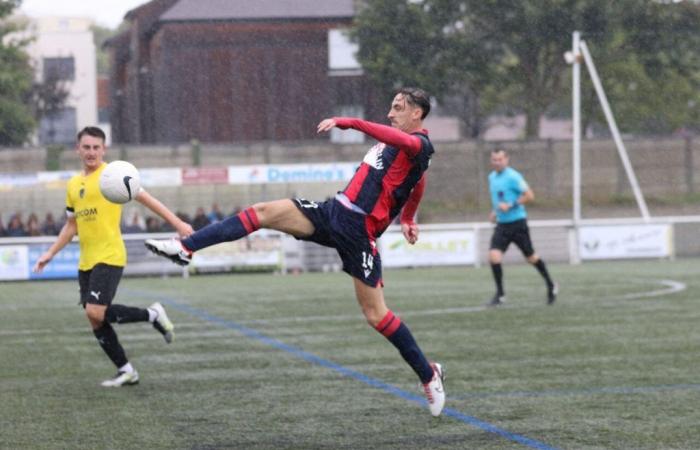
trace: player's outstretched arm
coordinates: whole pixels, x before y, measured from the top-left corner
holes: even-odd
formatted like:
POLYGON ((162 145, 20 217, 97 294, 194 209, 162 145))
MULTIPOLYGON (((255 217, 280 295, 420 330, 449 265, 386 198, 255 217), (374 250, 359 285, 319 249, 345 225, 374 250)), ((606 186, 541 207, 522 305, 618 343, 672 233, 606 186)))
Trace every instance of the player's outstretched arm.
POLYGON ((33 268, 33 272, 38 273, 42 272, 44 268, 60 250, 64 248, 73 238, 77 232, 77 225, 74 217, 68 217, 56 240, 47 251, 40 256, 33 268))
POLYGON ((194 232, 193 228, 188 224, 179 218, 162 203, 143 189, 141 189, 135 199, 173 226, 180 236, 184 239, 194 232))
POLYGON ((363 120, 362 119, 345 117, 335 117, 322 120, 317 127, 317 133, 328 131, 334 127, 342 129, 352 128, 364 133, 378 141, 391 145, 406 151, 412 155, 416 154, 421 150, 422 144, 420 138, 393 127, 363 120))

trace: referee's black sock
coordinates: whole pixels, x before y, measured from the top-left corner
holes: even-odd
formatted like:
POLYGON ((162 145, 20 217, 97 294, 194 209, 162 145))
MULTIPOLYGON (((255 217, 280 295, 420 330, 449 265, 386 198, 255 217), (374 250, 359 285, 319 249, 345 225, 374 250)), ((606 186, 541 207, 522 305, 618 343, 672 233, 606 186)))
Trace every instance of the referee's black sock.
POLYGON ((103 350, 118 369, 129 363, 128 361, 123 348, 119 342, 116 332, 108 322, 104 322, 99 329, 93 330, 94 334, 103 350))
POLYGON ((497 294, 499 297, 504 295, 502 279, 503 277, 502 265, 499 263, 495 264, 491 262, 491 267, 496 286, 497 294))
POLYGON ((538 260, 534 265, 538 271, 545 280, 547 284, 548 289, 552 289, 554 285, 549 275, 548 271, 544 262, 542 259, 538 259, 538 260))
POLYGON ((110 323, 117 323, 121 324, 135 322, 145 322, 149 320, 149 314, 147 309, 144 309, 117 304, 112 304, 107 309, 105 313, 105 319, 110 323))

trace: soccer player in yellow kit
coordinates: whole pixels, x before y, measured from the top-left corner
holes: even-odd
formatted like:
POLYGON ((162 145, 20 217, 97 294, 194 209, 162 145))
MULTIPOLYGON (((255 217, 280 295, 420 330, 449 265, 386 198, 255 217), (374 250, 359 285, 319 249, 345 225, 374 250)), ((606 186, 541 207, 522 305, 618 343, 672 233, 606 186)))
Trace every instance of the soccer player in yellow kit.
MULTIPOLYGON (((146 309, 112 304, 126 261, 126 251, 120 228, 122 207, 105 199, 99 190, 99 177, 106 164, 103 160, 106 150, 104 131, 96 127, 86 127, 78 133, 77 151, 84 170, 69 180, 67 187, 66 204, 67 220, 55 242, 38 260, 33 270, 40 273, 54 256, 70 242, 75 235, 79 236, 80 251, 79 270, 80 301, 83 306, 94 333, 101 347, 118 369, 116 377, 103 381, 101 386, 114 387, 137 384, 139 380, 138 374, 127 358, 111 323, 150 322, 164 337, 167 343, 172 341, 174 327, 161 304, 156 302, 146 309)), ((172 225, 181 237, 186 237, 193 232, 192 227, 181 220, 159 201, 142 189, 134 198, 172 225)))

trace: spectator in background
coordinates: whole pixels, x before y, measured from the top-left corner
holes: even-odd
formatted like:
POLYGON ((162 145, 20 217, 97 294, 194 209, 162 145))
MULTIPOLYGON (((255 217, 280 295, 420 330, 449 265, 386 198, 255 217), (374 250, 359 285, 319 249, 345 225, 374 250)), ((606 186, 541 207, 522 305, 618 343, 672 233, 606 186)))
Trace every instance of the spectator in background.
POLYGON ((6 234, 9 237, 22 237, 27 235, 24 225, 22 222, 20 213, 15 213, 11 218, 8 224, 6 234))
POLYGON ((26 232, 28 236, 41 236, 41 231, 38 218, 35 213, 31 213, 28 218, 26 228, 26 232))
POLYGON ((205 212, 203 207, 198 207, 196 211, 195 217, 193 218, 192 225, 193 229, 196 231, 210 224, 210 221, 205 212))
POLYGON ((42 235, 48 235, 52 236, 54 235, 58 235, 60 228, 59 224, 56 223, 52 213, 47 211, 44 222, 41 228, 42 235))
POLYGON ((218 222, 224 219, 224 214, 222 213, 218 203, 214 203, 213 202, 211 211, 207 216, 208 218, 210 223, 213 223, 218 222))
POLYGON ((160 222, 157 218, 153 216, 149 216, 146 220, 146 232, 149 233, 157 233, 163 231, 163 227, 160 222))
POLYGON ((122 233, 140 233, 144 232, 143 219, 137 210, 134 210, 130 218, 127 222, 122 228, 122 233))
POLYGON ((6 236, 6 230, 3 223, 2 218, 0 215, 0 237, 2 237, 6 236))

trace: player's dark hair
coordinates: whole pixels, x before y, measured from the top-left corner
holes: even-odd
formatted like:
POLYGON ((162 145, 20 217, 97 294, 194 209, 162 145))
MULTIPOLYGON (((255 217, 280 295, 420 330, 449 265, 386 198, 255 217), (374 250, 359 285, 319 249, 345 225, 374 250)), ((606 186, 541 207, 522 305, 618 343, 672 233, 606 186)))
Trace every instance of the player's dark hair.
POLYGON ((79 142, 84 135, 88 135, 94 137, 102 139, 103 143, 107 142, 106 141, 106 136, 104 132, 101 128, 92 126, 87 126, 80 131, 77 135, 77 141, 79 142))
POLYGON ((498 153, 502 152, 505 156, 508 156, 509 155, 508 151, 504 148, 503 148, 496 147, 491 150, 492 155, 494 153, 498 153))
POLYGON ((431 107, 430 100, 428 94, 423 90, 419 88, 409 87, 405 87, 398 90, 397 94, 403 94, 409 104, 420 107, 422 111, 421 119, 423 119, 429 114, 431 107))

